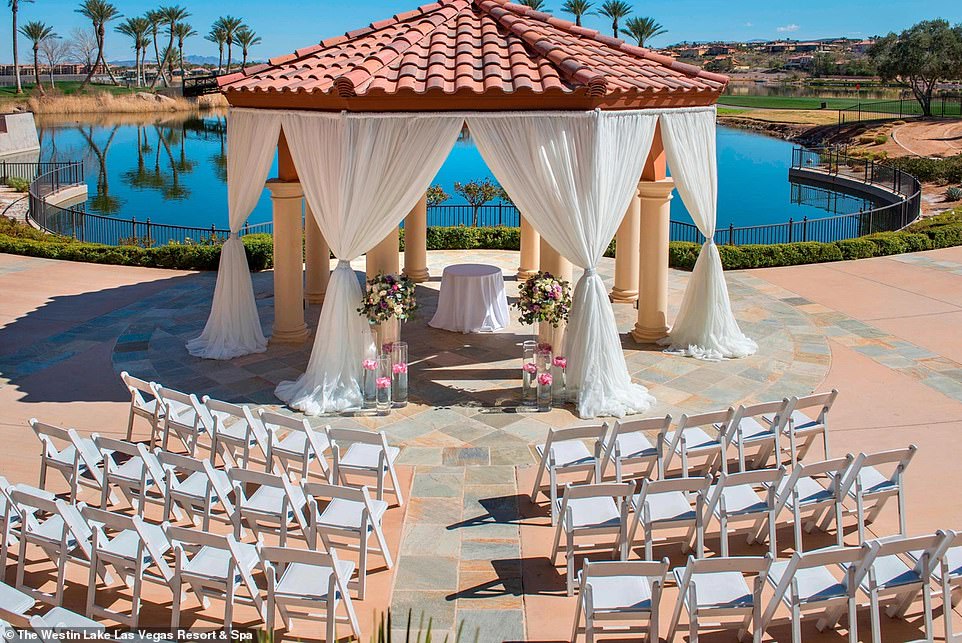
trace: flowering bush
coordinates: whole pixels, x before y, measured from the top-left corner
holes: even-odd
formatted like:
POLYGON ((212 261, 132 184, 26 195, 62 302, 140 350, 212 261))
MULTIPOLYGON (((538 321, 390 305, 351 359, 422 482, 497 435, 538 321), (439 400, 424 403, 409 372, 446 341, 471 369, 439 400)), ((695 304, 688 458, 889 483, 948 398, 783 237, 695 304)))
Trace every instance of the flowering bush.
POLYGON ((391 274, 379 274, 367 281, 366 292, 358 311, 372 323, 381 323, 393 318, 405 321, 409 319, 417 306, 415 298, 415 284, 405 277, 391 274))
POLYGON ((558 279, 548 272, 538 272, 523 283, 519 289, 519 297, 515 305, 521 312, 520 319, 521 323, 526 325, 538 322, 546 322, 556 327, 563 321, 568 320, 571 304, 570 284, 566 281, 558 279))

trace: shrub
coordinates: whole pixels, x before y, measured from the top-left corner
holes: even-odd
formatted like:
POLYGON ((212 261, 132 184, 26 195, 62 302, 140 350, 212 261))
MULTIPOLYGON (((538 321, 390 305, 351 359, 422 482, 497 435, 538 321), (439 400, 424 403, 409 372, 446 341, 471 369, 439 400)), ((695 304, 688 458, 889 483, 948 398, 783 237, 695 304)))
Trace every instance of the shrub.
POLYGON ((955 201, 962 200, 962 186, 958 187, 951 187, 947 188, 945 192, 945 196, 946 200, 951 201, 955 201))
POLYGON ((839 249, 844 260, 850 260, 874 257, 876 245, 870 241, 862 238, 856 238, 834 242, 839 249))
POLYGON ((918 157, 903 157, 890 160, 889 165, 903 170, 917 177, 920 181, 958 184, 962 182, 962 154, 942 159, 918 157))
POLYGON ((25 179, 17 177, 7 177, 4 182, 8 186, 18 192, 27 192, 29 189, 30 182, 25 179))
POLYGON ((880 134, 875 136, 873 140, 874 144, 879 145, 885 144, 888 140, 888 136, 884 134, 880 134))

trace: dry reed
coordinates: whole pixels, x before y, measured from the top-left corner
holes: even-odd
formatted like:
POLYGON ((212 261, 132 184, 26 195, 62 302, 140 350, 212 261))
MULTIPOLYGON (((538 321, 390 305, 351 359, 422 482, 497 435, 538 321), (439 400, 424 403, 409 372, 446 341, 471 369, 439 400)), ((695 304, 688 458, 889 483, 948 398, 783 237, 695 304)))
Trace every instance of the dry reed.
POLYGON ((105 92, 77 95, 52 95, 43 97, 33 96, 28 99, 27 105, 30 110, 38 114, 126 113, 149 113, 205 110, 228 106, 225 98, 219 94, 203 96, 196 101, 180 98, 161 97, 145 92, 126 95, 115 95, 105 92))

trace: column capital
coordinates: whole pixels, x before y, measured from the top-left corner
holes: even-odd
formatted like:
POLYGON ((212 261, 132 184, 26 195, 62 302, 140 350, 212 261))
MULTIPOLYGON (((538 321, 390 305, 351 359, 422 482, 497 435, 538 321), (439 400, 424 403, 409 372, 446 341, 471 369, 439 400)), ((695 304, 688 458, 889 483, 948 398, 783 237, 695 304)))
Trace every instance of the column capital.
POLYGON ((286 181, 277 178, 273 178, 266 181, 265 186, 271 193, 271 199, 299 199, 303 197, 303 192, 299 181, 286 181))
POLYGON ((674 180, 670 177, 655 181, 649 181, 643 180, 638 183, 638 193, 640 198, 646 200, 658 200, 663 201, 671 199, 675 184, 674 180))

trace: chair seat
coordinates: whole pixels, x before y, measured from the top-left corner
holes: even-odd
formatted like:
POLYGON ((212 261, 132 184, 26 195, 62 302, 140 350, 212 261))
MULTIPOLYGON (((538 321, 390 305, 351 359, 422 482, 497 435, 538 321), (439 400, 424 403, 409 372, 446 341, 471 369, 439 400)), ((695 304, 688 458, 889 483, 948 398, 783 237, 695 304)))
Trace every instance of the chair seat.
MULTIPOLYGON (((291 432, 271 447, 273 452, 294 457, 303 457, 308 441, 308 437, 306 432, 296 430, 291 432)), ((329 443, 326 435, 319 432, 315 432, 315 438, 322 449, 327 449, 329 443)), ((314 458, 317 454, 310 453, 310 457, 314 458)))
MULTIPOLYGON (((813 431, 819 431, 824 430, 824 425, 799 410, 794 410, 790 417, 790 423, 794 428, 795 434, 813 431)), ((786 424, 785 428, 782 432, 787 435, 789 432, 789 424, 786 424)), ((769 422, 773 421, 773 416, 764 416, 764 419, 769 422)))
MULTIPOLYGON (((815 603, 823 601, 847 597, 848 591, 845 582, 837 579, 827 567, 821 566, 816 567, 797 569, 794 578, 797 582, 798 598, 801 603, 815 603)), ((770 566, 769 579, 773 586, 777 586, 782 580, 789 565, 790 561, 776 561, 770 566)), ((782 598, 787 602, 791 601, 791 596, 788 592, 782 598)))
MULTIPOLYGON (((881 590, 897 588, 922 582, 919 572, 905 563, 897 554, 877 557, 872 566, 875 574, 877 588, 881 590)), ((867 574, 860 585, 866 593, 869 589, 869 579, 867 574)))
POLYGON ((595 612, 604 611, 620 612, 625 611, 638 611, 643 612, 650 611, 652 606, 651 583, 647 577, 641 576, 624 575, 620 576, 593 577, 585 583, 592 589, 592 599, 595 612))
POLYGON ((252 431, 248 438, 249 425, 246 419, 242 418, 237 418, 234 415, 220 411, 212 411, 212 416, 219 421, 217 430, 219 438, 226 438, 231 441, 243 444, 246 440, 249 445, 256 445, 256 439, 252 431), (235 421, 228 423, 230 419, 235 421))
MULTIPOLYGON (((110 476, 112 480, 119 479, 129 482, 139 484, 144 473, 145 464, 142 458, 138 456, 129 459, 119 466, 110 470, 110 476)), ((145 480, 147 485, 152 485, 154 481, 148 470, 145 480)))
MULTIPOLYGON (((328 596, 330 580, 333 572, 332 568, 294 562, 288 565, 275 588, 275 596, 285 596, 296 599, 305 600, 326 600, 328 596)), ((339 573, 344 580, 351 579, 356 565, 350 561, 338 561, 339 573)), ((340 593, 335 592, 335 600, 340 600, 340 593)))
MULTIPOLYGON (((76 452, 76 448, 73 444, 67 446, 55 454, 47 457, 47 461, 54 463, 56 466, 73 468, 76 452)), ((79 465, 81 471, 85 471, 88 467, 83 460, 80 460, 79 465)))
MULTIPOLYGON (((593 465, 595 461, 594 455, 585 445, 581 440, 561 440, 553 443, 551 447, 555 456, 555 465, 560 468, 593 465)), ((540 457, 544 457, 545 448, 545 444, 538 444, 536 449, 540 457)))
MULTIPOLYGON (((59 515, 54 515, 41 522, 37 528, 29 531, 28 533, 32 540, 41 540, 59 545, 65 526, 63 518, 59 515)), ((76 547, 78 543, 76 538, 71 530, 67 535, 66 545, 68 550, 76 547)))
MULTIPOLYGON (((834 497, 832 490, 826 488, 815 479, 806 476, 799 478, 796 484, 798 496, 800 507, 832 501, 834 497)), ((789 478, 783 478, 779 485, 779 495, 784 491, 789 481, 789 478)), ((793 501, 789 498, 789 505, 793 501)))
POLYGON ((4 611, 22 615, 35 605, 35 600, 28 595, 3 582, 0 582, 0 605, 4 611))
MULTIPOLYGON (((721 444, 718 439, 712 437, 699 427, 692 427, 684 430, 683 434, 686 444, 686 448, 689 454, 701 451, 721 449, 721 444)), ((671 442, 674 437, 674 432, 670 432, 666 434, 666 441, 671 442)), ((680 454, 682 449, 681 441, 680 439, 675 448, 676 453, 680 454)))
POLYGON ((297 487, 293 488, 294 498, 289 498, 284 488, 262 485, 242 502, 242 507, 244 511, 254 512, 268 516, 279 516, 285 503, 287 507, 287 520, 294 519, 295 511, 303 507, 307 503, 302 493, 297 487))
MULTIPOLYGON (((568 507, 571 511, 572 517, 572 527, 577 528, 592 528, 615 527, 621 523, 621 514, 614 499, 610 497, 591 497, 587 498, 575 498, 568 501, 568 507)), ((559 499, 556 505, 556 509, 559 513, 563 501, 559 499)))
MULTIPOLYGON (((339 465, 345 467, 377 471, 380 456, 382 449, 381 445, 361 443, 352 443, 344 454, 340 456, 339 465)), ((388 462, 393 463, 400 451, 399 447, 387 446, 386 457, 388 462)))
POLYGON ((657 449, 642 432, 632 432, 630 433, 620 434, 616 437, 616 441, 620 449, 622 459, 630 459, 646 457, 653 457, 657 455, 657 449))
MULTIPOLYGON (((767 512, 768 508, 767 502, 759 495, 751 485, 743 484, 732 486, 726 486, 722 491, 725 503, 725 508, 727 516, 747 515, 756 514, 767 512)), ((717 517, 721 515, 721 502, 715 508, 714 512, 717 517)), ((714 493, 717 485, 713 485, 709 493, 709 497, 714 493)))
MULTIPOLYGON (((732 440, 736 445, 740 442, 743 444, 772 440, 774 439, 775 433, 770 423, 768 424, 763 424, 753 417, 743 417, 739 424, 740 431, 737 430, 732 433, 732 440)), ((720 425, 716 425, 716 428, 720 429, 720 425)))
MULTIPOLYGON (((318 525, 342 529, 360 529, 361 517, 364 510, 364 503, 335 497, 324 509, 318 517, 317 521, 318 525)), ((372 499, 371 505, 372 520, 379 524, 389 504, 382 500, 372 499)), ((368 530, 372 530, 374 525, 368 524, 368 530)))
MULTIPOLYGON (((142 414, 153 417, 157 411, 158 404, 156 399, 150 399, 142 402, 138 402, 134 405, 134 409, 142 414)), ((164 411, 162 405, 159 413, 159 417, 163 417, 164 411)))
MULTIPOLYGON (((182 568, 183 572, 187 575, 210 580, 226 581, 232 560, 232 556, 229 550, 214 547, 204 546, 191 558, 185 561, 182 568)), ((245 573, 252 573, 259 561, 255 545, 244 543, 239 543, 239 563, 245 573)), ((242 579, 240 570, 235 570, 233 582, 238 584, 242 579)))
POLYGON ((98 622, 59 606, 53 608, 42 617, 47 625, 55 629, 75 629, 96 630, 101 632, 105 630, 105 626, 98 622))
MULTIPOLYGON (((200 502, 204 501, 207 488, 210 483, 207 475, 203 472, 199 471, 195 471, 173 488, 174 493, 200 502)), ((221 470, 214 470, 214 474, 217 484, 222 488, 230 488, 230 482, 226 473, 221 470)), ((211 501, 221 501, 215 489, 211 489, 211 501)))
MULTIPOLYGON (((652 523, 667 522, 692 521, 696 519, 696 513, 689 500, 684 493, 680 492, 668 492, 651 495, 646 498, 645 503, 649 511, 649 516, 652 523)), ((642 507, 638 507, 637 511, 643 511, 642 507)), ((636 495, 636 508, 638 500, 636 495)))
MULTIPOLYGON (((139 534, 133 530, 123 530, 111 538, 105 543, 101 543, 100 548, 106 554, 132 561, 136 560, 141 539, 139 534)), ((161 555, 170 550, 170 544, 161 526, 148 523, 143 523, 149 536, 161 555)), ((144 561, 149 564, 153 562, 153 558, 144 548, 144 561)))
MULTIPOLYGON (((750 609, 753 604, 753 594, 742 574, 734 571, 727 572, 714 572, 696 573, 691 577, 696 586, 696 593, 697 607, 689 604, 689 593, 685 593, 685 601, 689 608, 708 609, 750 609)), ((680 586, 685 572, 684 568, 675 568, 673 572, 680 586)))
MULTIPOLYGON (((899 486, 889 478, 881 474, 878 470, 871 466, 864 466, 859 470, 858 477, 862 490, 863 495, 871 495, 897 491, 899 486)), ((853 486, 849 493, 853 498, 855 495, 855 490, 853 486)))
POLYGON ((203 431, 203 425, 198 422, 196 410, 190 405, 171 399, 167 399, 166 403, 170 408, 169 420, 178 424, 192 427, 197 423, 199 429, 203 431))

